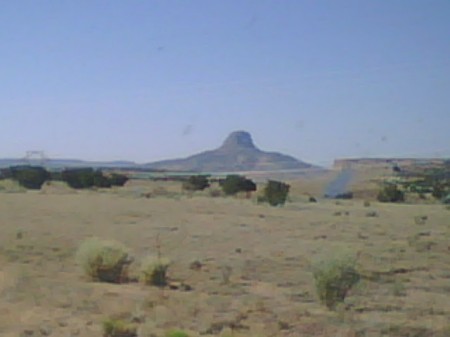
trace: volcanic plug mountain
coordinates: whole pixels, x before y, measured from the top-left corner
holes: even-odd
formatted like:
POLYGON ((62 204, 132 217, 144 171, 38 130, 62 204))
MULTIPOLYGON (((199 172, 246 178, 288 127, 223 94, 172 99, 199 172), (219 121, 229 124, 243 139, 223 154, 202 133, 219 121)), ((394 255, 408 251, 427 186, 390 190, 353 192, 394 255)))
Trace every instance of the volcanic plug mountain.
POLYGON ((304 169, 313 167, 312 165, 301 161, 293 157, 275 152, 266 152, 259 149, 254 145, 251 135, 245 131, 235 131, 228 136, 220 148, 213 150, 207 151, 182 159, 166 160, 147 164, 144 166, 154 169, 164 169, 172 171, 222 172, 257 171, 270 171, 304 169))

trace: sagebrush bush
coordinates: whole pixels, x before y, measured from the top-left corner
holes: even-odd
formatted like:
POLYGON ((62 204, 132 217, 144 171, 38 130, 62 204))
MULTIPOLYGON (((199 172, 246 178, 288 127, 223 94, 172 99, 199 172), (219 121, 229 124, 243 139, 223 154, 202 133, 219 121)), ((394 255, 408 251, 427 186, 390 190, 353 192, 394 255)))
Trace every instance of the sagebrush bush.
POLYGON ((341 256, 316 264, 313 274, 315 280, 316 288, 320 301, 331 310, 335 309, 336 305, 341 302, 343 302, 348 292, 360 279, 360 275, 356 269, 356 260, 349 256, 341 256))
POLYGON ((128 322, 122 319, 109 318, 104 320, 102 325, 103 329, 103 337, 137 337, 137 324, 128 322))
POLYGON ((142 261, 141 265, 140 274, 140 278, 141 282, 147 285, 153 285, 163 287, 167 285, 167 271, 170 265, 170 260, 165 258, 161 258, 150 256, 142 261))
POLYGON ((132 260, 129 254, 129 250, 125 246, 118 242, 110 240, 105 240, 97 238, 89 238, 82 242, 76 254, 76 259, 78 263, 89 278, 95 281, 98 281, 114 283, 119 283, 127 277, 125 273, 127 265, 131 263, 132 260))

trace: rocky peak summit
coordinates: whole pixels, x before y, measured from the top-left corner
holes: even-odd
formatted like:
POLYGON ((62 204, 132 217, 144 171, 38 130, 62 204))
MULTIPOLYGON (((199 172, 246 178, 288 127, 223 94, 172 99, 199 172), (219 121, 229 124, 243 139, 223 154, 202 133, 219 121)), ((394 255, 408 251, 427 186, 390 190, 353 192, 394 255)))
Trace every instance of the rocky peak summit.
POLYGON ((230 150, 242 148, 251 149, 257 149, 253 142, 252 138, 249 132, 243 131, 234 131, 226 138, 223 144, 220 149, 225 149, 230 150))

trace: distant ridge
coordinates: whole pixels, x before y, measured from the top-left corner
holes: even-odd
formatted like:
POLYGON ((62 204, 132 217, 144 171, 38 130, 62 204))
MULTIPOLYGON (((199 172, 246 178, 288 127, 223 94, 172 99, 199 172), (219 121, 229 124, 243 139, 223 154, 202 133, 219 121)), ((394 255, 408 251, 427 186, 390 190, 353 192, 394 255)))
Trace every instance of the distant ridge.
POLYGON ((75 159, 47 159, 43 160, 39 159, 29 159, 29 160, 21 158, 5 158, 0 160, 0 168, 5 167, 20 165, 31 165, 44 166, 54 168, 88 167, 115 168, 132 168, 139 166, 135 163, 130 161, 87 161, 75 159))
POLYGON ((296 170, 314 168, 314 166, 299 160, 293 157, 276 152, 266 152, 259 149, 254 145, 251 135, 245 131, 235 131, 230 134, 219 148, 193 155, 183 159, 166 160, 145 164, 145 166, 154 169, 163 169, 171 171, 217 172, 263 171, 296 170))

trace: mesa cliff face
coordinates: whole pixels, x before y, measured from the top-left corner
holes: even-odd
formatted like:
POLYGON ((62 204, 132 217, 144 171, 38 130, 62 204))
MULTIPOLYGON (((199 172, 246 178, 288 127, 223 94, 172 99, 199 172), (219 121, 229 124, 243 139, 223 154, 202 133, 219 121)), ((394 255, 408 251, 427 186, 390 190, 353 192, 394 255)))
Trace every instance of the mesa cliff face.
POLYGON ((333 168, 341 170, 342 169, 355 169, 376 168, 380 168, 391 169, 395 166, 406 167, 419 166, 426 167, 443 166, 448 159, 432 158, 353 158, 351 159, 337 159, 334 161, 333 168))
POLYGON ((220 172, 259 171, 266 171, 289 170, 312 168, 312 165, 301 161, 293 157, 275 152, 266 152, 259 149, 254 145, 251 135, 245 131, 234 131, 226 138, 221 147, 214 150, 207 151, 182 159, 167 160, 146 164, 147 167, 155 169, 164 169, 172 171, 220 172))

